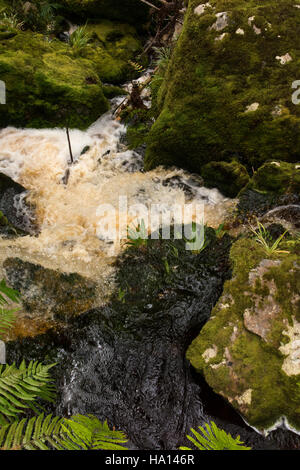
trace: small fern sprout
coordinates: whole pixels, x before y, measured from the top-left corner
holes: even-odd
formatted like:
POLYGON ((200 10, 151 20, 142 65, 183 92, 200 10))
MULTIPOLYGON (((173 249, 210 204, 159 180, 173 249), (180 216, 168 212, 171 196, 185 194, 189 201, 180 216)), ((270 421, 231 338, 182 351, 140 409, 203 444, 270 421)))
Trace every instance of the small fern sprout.
MULTIPOLYGON (((229 434, 222 430, 212 421, 210 424, 206 423, 206 427, 199 426, 200 433, 195 430, 191 427, 192 436, 187 435, 187 437, 194 445, 196 449, 203 450, 251 450, 251 448, 243 445, 244 443, 240 439, 240 435, 234 438, 229 434)), ((179 450, 196 450, 186 447, 180 447, 179 450)))
POLYGON ((131 66, 135 71, 139 73, 143 73, 145 70, 145 68, 140 64, 131 60, 128 60, 129 65, 131 65, 131 66))

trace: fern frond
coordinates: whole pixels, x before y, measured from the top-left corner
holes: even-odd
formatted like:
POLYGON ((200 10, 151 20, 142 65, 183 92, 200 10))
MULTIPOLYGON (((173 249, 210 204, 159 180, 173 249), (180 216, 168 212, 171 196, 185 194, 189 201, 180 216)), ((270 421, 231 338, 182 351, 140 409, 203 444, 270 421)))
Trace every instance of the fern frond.
MULTIPOLYGON (((215 423, 211 422, 210 424, 206 423, 206 428, 199 426, 199 430, 201 431, 201 434, 192 428, 190 429, 194 436, 187 435, 187 437, 194 445, 197 449, 202 450, 251 450, 251 448, 243 446, 243 442, 240 439, 240 435, 234 438, 223 430, 219 429, 215 423)), ((180 447, 180 450, 192 450, 192 449, 185 447, 180 447)))
POLYGON ((21 449, 32 450, 97 450, 101 449, 118 450, 126 450, 126 448, 118 445, 127 441, 126 437, 122 432, 118 431, 110 430, 106 422, 102 423, 92 415, 87 416, 77 415, 70 419, 66 419, 42 414, 29 420, 23 419, 0 428, 0 449, 5 450, 21 449))
POLYGON ((69 437, 69 442, 65 442, 62 444, 67 445, 78 446, 78 450, 82 449, 103 450, 128 450, 120 444, 128 442, 125 434, 121 431, 111 430, 106 421, 102 423, 95 417, 91 415, 86 416, 80 415, 75 415, 69 420, 65 420, 63 426, 69 437))
POLYGON ((141 73, 145 71, 145 68, 140 64, 131 60, 128 60, 128 63, 133 67, 136 72, 141 73))
POLYGON ((6 297, 10 300, 14 302, 19 302, 20 300, 20 294, 16 290, 9 288, 6 284, 4 278, 0 283, 0 303, 1 305, 5 305, 8 304, 6 297), (4 295, 4 296, 2 295, 3 293, 4 295))
POLYGON ((24 412, 25 409, 31 409, 38 413, 38 408, 35 401, 38 397, 49 402, 53 402, 55 394, 55 390, 51 382, 52 380, 49 371, 55 364, 43 365, 37 362, 31 361, 27 367, 24 360, 19 367, 19 368, 14 365, 0 365, 0 421, 6 423, 12 419, 16 419, 19 414, 24 412))
POLYGON ((0 306, 0 340, 4 337, 7 332, 12 326, 15 320, 15 313, 18 309, 13 309, 9 310, 4 308, 0 306))
POLYGON ((9 425, 0 428, 0 450, 19 450, 23 449, 30 450, 48 450, 50 449, 63 450, 63 448, 60 444, 60 442, 63 438, 64 434, 62 427, 63 418, 55 417, 53 418, 51 414, 46 416, 46 417, 42 414, 28 420, 24 419, 15 422, 9 425))

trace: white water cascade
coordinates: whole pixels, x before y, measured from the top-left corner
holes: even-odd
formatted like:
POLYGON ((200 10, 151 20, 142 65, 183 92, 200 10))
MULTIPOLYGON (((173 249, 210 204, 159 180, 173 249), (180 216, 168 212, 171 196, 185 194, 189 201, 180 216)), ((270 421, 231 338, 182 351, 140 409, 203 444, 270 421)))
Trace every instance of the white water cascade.
MULTIPOLYGON (((69 167, 70 171, 68 185, 63 184, 62 181, 68 167, 69 155, 68 144, 65 131, 61 129, 26 129, 6 128, 0 131, 0 171, 24 186, 28 191, 27 200, 34 206, 40 233, 14 239, 0 239, 0 264, 7 256, 18 256, 23 259, 66 272, 77 272, 86 276, 96 278, 107 273, 112 262, 112 245, 101 238, 101 220, 97 210, 100 204, 111 204, 118 210, 119 196, 126 196, 129 204, 142 203, 148 207, 152 204, 163 204, 167 207, 175 203, 183 205, 187 200, 205 202, 205 222, 212 226, 218 226, 234 202, 223 197, 217 190, 204 188, 200 179, 182 170, 158 168, 146 173, 142 171, 143 164, 142 157, 135 152, 127 149, 120 141, 126 130, 125 126, 114 119, 112 113, 109 112, 92 125, 87 131, 71 130, 70 135, 75 164, 69 167), (181 184, 166 185, 166 180, 180 182, 181 184), (185 195, 184 188, 189 188, 189 197, 185 195), (81 155, 82 149, 89 147, 88 151, 81 155)), ((114 248, 114 255, 122 248, 122 244, 114 248)))

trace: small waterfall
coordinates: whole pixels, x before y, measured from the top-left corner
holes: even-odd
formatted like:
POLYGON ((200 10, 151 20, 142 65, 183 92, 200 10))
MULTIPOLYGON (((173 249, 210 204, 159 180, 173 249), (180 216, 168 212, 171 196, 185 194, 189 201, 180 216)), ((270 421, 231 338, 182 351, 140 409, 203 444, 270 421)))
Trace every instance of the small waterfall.
MULTIPOLYGON (((203 187, 200 178, 176 168, 166 170, 161 167, 146 173, 142 172, 143 162, 142 157, 135 152, 128 149, 120 142, 126 131, 125 126, 113 118, 113 112, 108 112, 84 132, 77 130, 71 130, 70 135, 75 164, 69 167, 69 152, 65 129, 18 129, 10 127, 0 131, 0 171, 24 186, 27 190, 26 199, 34 208, 40 232, 37 236, 28 236, 13 240, 0 239, 0 260, 12 254, 46 266, 68 272, 77 272, 90 277, 94 277, 104 272, 111 263, 111 253, 117 253, 122 248, 122 244, 114 247, 101 234, 101 216, 97 210, 99 205, 110 204, 118 211, 119 197, 127 196, 128 204, 143 204, 149 207, 155 203, 166 207, 176 204, 183 205, 187 202, 199 201, 205 203, 205 222, 216 227, 223 219, 229 207, 233 206, 233 201, 226 199, 216 190, 203 187), (67 186, 62 181, 68 167, 70 171, 67 186)), ((17 203, 20 211, 22 206, 22 197, 17 203)))

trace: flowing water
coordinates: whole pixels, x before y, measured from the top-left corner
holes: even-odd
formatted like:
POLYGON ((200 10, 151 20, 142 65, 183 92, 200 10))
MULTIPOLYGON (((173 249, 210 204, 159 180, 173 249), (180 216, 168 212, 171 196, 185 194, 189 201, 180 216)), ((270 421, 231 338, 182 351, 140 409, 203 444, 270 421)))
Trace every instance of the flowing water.
MULTIPOLYGON (((0 261, 9 256, 16 256, 55 269, 67 272, 76 272, 95 279, 107 274, 112 261, 124 244, 108 240, 102 225, 103 214, 99 213, 99 206, 106 204, 113 206, 116 210, 104 215, 114 219, 119 216, 119 197, 127 197, 128 205, 143 204, 147 207, 154 204, 159 204, 166 208, 175 203, 181 205, 188 202, 203 202, 205 209, 205 222, 212 226, 218 226, 233 202, 224 198, 217 190, 204 188, 200 178, 178 169, 167 170, 160 168, 146 173, 142 172, 143 160, 139 154, 126 148, 121 142, 126 130, 125 126, 113 118, 113 114, 110 112, 103 116, 86 131, 72 130, 70 135, 75 164, 69 165, 69 150, 65 131, 61 129, 46 129, 42 130, 7 128, 0 131, 0 172, 4 173, 22 185, 27 189, 26 200, 35 208, 36 220, 40 230, 38 234, 33 234, 13 240, 0 239, 0 261), (68 184, 62 183, 69 168, 68 184), (89 147, 88 151, 81 155, 83 149, 89 147)), ((134 217, 129 218, 129 223, 134 221, 134 217)))

